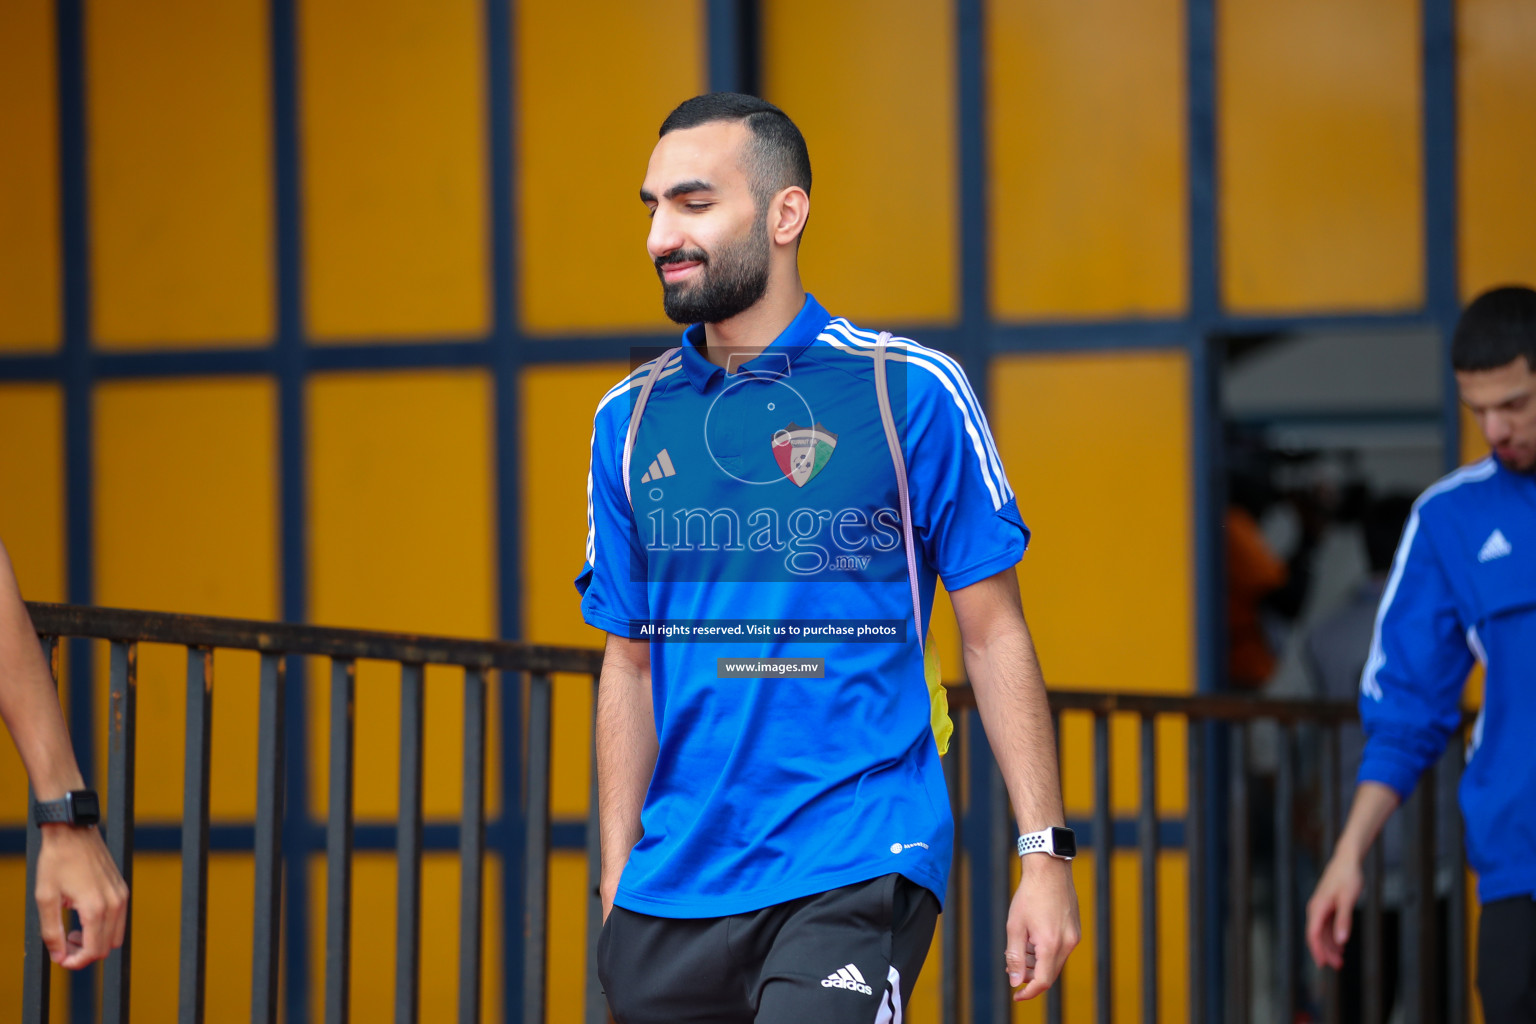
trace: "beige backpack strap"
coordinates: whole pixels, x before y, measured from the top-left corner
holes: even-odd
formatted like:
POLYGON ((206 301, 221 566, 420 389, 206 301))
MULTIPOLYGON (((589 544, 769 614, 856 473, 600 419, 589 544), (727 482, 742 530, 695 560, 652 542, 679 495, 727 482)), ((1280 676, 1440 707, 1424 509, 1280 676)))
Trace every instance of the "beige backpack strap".
POLYGON ((920 593, 916 564, 916 551, 912 525, 910 498, 904 453, 894 420, 889 394, 886 363, 891 332, 882 332, 875 344, 874 353, 875 382, 880 413, 897 480, 909 584, 914 612, 914 628, 917 632, 919 649, 926 654, 921 611, 920 593))
POLYGON ((633 451, 644 409, 664 367, 681 349, 673 347, 654 360, 640 387, 640 391, 633 404, 630 421, 623 452, 622 468, 624 488, 627 498, 633 509, 633 502, 630 475, 630 469, 633 451))

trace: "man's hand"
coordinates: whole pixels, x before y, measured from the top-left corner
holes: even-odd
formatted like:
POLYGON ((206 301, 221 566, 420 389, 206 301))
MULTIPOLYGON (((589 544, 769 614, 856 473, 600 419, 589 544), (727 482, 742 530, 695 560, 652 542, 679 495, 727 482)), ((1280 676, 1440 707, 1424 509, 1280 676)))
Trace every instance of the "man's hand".
POLYGON ((42 939, 52 961, 72 971, 106 957, 114 949, 122 946, 125 935, 129 892, 97 829, 59 824, 41 825, 42 841, 37 864, 36 898, 42 939), (71 908, 79 915, 82 928, 65 933, 62 917, 71 908))
POLYGON ((1051 987, 1081 936, 1078 905, 1069 862, 1041 854, 1023 856, 1020 884, 1014 895, 1007 920, 1005 960, 1010 986, 1016 989, 1014 1001, 1033 999, 1051 987))
POLYGON ((1343 832, 1307 906, 1307 942, 1315 961, 1321 966, 1340 968, 1343 962, 1343 950, 1350 934, 1352 912, 1363 888, 1362 864, 1366 853, 1375 841, 1386 821, 1400 803, 1400 798, 1394 790, 1379 782, 1365 781, 1357 787, 1343 832))
POLYGON ((1318 965, 1340 969, 1343 964, 1343 952, 1351 931, 1352 913, 1363 889, 1363 875, 1359 861, 1342 850, 1331 859, 1307 905, 1306 939, 1314 960, 1318 965))

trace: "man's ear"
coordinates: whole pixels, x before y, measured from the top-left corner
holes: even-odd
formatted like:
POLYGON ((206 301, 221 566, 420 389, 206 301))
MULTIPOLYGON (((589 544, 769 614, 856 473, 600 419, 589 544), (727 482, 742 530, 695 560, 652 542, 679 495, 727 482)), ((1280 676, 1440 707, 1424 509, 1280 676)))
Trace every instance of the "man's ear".
POLYGON ((808 194, 798 186, 790 186, 777 194, 770 205, 768 229, 771 240, 778 245, 792 245, 798 240, 806 225, 809 216, 810 202, 808 194))

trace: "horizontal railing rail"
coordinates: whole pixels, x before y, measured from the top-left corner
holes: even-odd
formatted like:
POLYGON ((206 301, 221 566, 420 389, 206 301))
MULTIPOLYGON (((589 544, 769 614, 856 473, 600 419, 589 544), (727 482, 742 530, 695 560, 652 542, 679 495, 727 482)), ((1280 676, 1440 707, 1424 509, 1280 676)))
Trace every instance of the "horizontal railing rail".
MULTIPOLYGON (((591 649, 40 603, 28 607, 56 675, 60 639, 105 641, 110 648, 107 788, 102 831, 131 884, 135 825, 133 810, 138 644, 170 644, 186 648, 186 738, 178 1020, 201 1021, 204 1013, 211 731, 215 648, 260 653, 257 798, 250 845, 257 861, 251 1020, 277 1020, 286 830, 323 837, 326 858, 324 1020, 350 1019, 354 716, 359 659, 397 664, 401 691, 399 805, 394 831, 397 872, 395 1017, 405 1022, 419 1019, 423 822, 424 665, 455 666, 464 672, 463 810, 457 827, 461 879, 459 1021, 480 1021, 489 672, 527 709, 523 734, 504 737, 509 758, 522 765, 521 804, 511 797, 500 833, 522 866, 521 921, 501 921, 502 934, 522 936, 521 977, 507 977, 506 1019, 538 1024, 545 1019, 551 828, 550 800, 553 673, 582 676, 571 685, 596 686, 603 654, 591 649), (284 808, 288 659, 330 658, 328 808, 323 830, 284 808)), ((1092 941, 1073 960, 1092 963, 1093 1020, 1115 1020, 1114 906, 1109 865, 1116 849, 1136 849, 1140 887, 1140 1020, 1161 1020, 1159 855, 1174 846, 1188 855, 1188 1020, 1246 1022, 1256 1000, 1292 1019, 1301 990, 1300 847, 1292 831, 1298 813, 1317 817, 1324 851, 1332 846, 1341 817, 1339 736, 1357 717, 1353 702, 1267 698, 1246 694, 1181 695, 1052 689, 1048 696, 1059 743, 1064 715, 1091 720, 1091 810, 1072 821, 1094 863, 1092 941), (1187 791, 1182 822, 1158 817, 1158 719, 1186 722, 1187 791), (1116 821, 1111 802, 1111 721, 1126 717, 1138 723, 1137 804, 1133 821, 1116 821), (1261 916, 1280 955, 1268 991, 1256 992, 1248 962, 1261 916), (1279 755, 1267 776, 1248 767, 1254 729, 1279 730, 1279 755), (1255 792, 1269 793, 1273 849, 1256 849, 1255 792), (1303 795, 1300 735, 1317 731, 1316 757, 1312 796, 1303 795), (1265 862, 1271 900, 1255 915, 1257 860, 1265 862)), ((987 748, 969 685, 947 687, 957 729, 944 764, 965 866, 957 859, 942 920, 941 1015, 944 1022, 1010 1020, 1010 994, 1000 969, 1012 857, 1007 851, 1016 833, 1000 776, 987 748)), ((1408 807, 1413 833, 1400 940, 1405 964, 1445 964, 1445 970, 1405 970, 1409 1022, 1428 1022, 1442 976, 1452 1021, 1465 1021, 1467 988, 1464 886, 1451 886, 1449 949, 1436 949, 1433 786, 1423 786, 1408 807)), ((1384 1019, 1384 958, 1380 854, 1371 861, 1364 911, 1365 1024, 1384 1019)), ((588 867, 585 1020, 600 1024, 608 1018, 593 966, 601 914, 595 884, 600 866, 595 791, 584 828, 567 841, 585 842, 588 867)), ((22 1020, 28 1024, 49 1019, 48 962, 29 898, 22 1020)), ((102 1020, 128 1020, 131 945, 110 956, 102 974, 102 1020)), ((1324 1021, 1342 1020, 1337 978, 1324 971, 1321 1008, 1324 1021)), ((1064 984, 1047 996, 1046 1020, 1069 1019, 1064 984)), ((27 832, 29 892, 38 846, 36 826, 27 832)), ((1064 763, 1067 784, 1082 761, 1064 763)), ((1464 872, 1458 839, 1452 868, 1464 872)), ((1456 758, 1448 755, 1440 770, 1456 772, 1456 758)))
POLYGON ((596 674, 602 665, 601 650, 508 641, 469 639, 171 613, 30 602, 27 606, 38 634, 44 636, 164 643, 186 646, 250 650, 260 652, 447 665, 514 671, 596 674))

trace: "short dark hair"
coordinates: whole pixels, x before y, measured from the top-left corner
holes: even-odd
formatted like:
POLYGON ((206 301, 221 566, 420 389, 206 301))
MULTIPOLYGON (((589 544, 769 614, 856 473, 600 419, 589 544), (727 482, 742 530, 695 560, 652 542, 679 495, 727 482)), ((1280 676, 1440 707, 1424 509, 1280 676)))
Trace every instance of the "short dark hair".
POLYGON ((1452 347, 1452 366, 1459 371, 1481 371, 1504 366, 1523 355, 1530 369, 1536 372, 1536 291, 1524 286, 1504 286, 1483 292, 1463 312, 1454 333, 1452 347))
POLYGON ((745 122, 752 136, 745 155, 746 170, 755 201, 760 209, 765 209, 772 196, 786 187, 798 186, 809 194, 813 182, 807 146, 801 132, 787 115, 774 105, 758 97, 740 93, 712 92, 689 99, 674 109, 662 123, 659 136, 716 122, 745 122))

